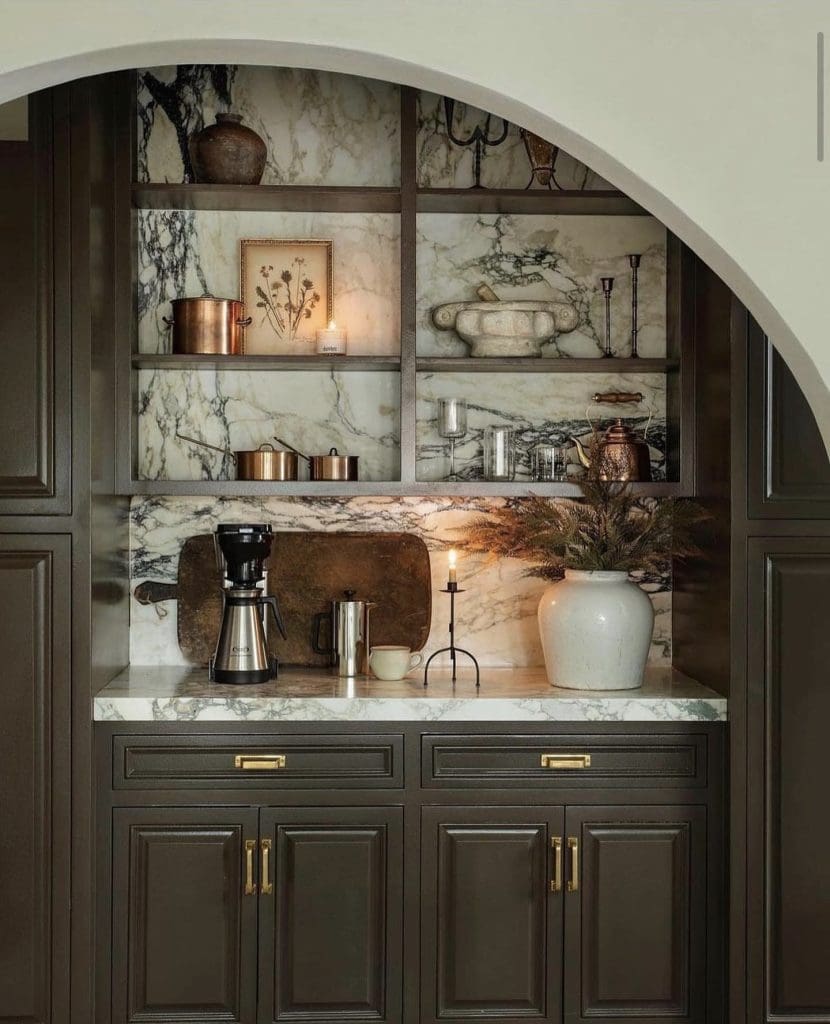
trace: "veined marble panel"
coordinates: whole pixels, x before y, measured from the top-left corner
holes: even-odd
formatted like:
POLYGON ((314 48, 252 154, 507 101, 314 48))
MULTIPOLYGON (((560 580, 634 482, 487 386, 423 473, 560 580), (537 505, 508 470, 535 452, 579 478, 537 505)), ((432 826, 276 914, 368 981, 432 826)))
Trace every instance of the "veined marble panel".
POLYGON ((141 70, 138 75, 137 113, 138 119, 137 169, 139 181, 180 182, 188 180, 187 138, 195 131, 214 122, 216 112, 231 111, 242 115, 244 122, 265 140, 268 154, 262 184, 396 186, 400 179, 400 97, 397 85, 364 78, 309 69, 223 65, 186 65, 141 70))
POLYGON ((177 432, 231 450, 250 450, 267 441, 279 447, 274 438, 275 433, 307 454, 327 453, 334 445, 341 454, 359 455, 362 480, 393 480, 399 478, 399 377, 398 373, 301 371, 285 372, 184 370, 141 370, 138 382, 138 477, 144 479, 195 480, 235 479, 231 458, 199 447, 177 437, 177 432))
POLYGON ((562 300, 571 303, 580 314, 575 331, 560 336, 543 347, 543 356, 600 357, 605 345, 605 307, 600 278, 607 275, 615 279, 611 300, 612 348, 618 356, 630 355, 631 272, 627 254, 642 253, 638 295, 639 354, 644 357, 663 357, 666 351, 666 229, 652 217, 622 217, 512 215, 420 214, 417 223, 417 354, 424 356, 465 356, 470 350, 452 331, 440 331, 432 324, 431 309, 444 302, 475 300, 477 286, 485 281, 502 299, 562 300))
MULTIPOLYGON (((328 239, 332 241, 333 287, 333 313, 339 324, 348 331, 350 353, 361 355, 397 355, 400 351, 400 327, 399 216, 382 214, 330 214, 145 210, 138 213, 138 351, 151 353, 169 351, 170 337, 162 318, 171 316, 171 299, 209 294, 221 297, 240 296, 240 240, 244 238, 328 239)), ((309 342, 299 341, 282 349, 297 354, 313 354, 309 342)))
MULTIPOLYGON (((587 444, 592 432, 587 413, 599 427, 606 427, 615 416, 621 415, 628 425, 646 434, 650 446, 653 479, 665 480, 666 424, 666 380, 661 374, 587 374, 423 373, 418 375, 417 402, 417 476, 420 481, 444 480, 448 472, 448 442, 437 433, 437 402, 439 398, 462 397, 468 402, 467 437, 456 443, 456 472, 463 480, 483 479, 482 451, 485 431, 488 426, 511 426, 516 432, 518 480, 532 480, 532 448, 541 443, 567 445, 574 435, 587 444), (634 406, 597 406, 590 401, 595 393, 609 391, 641 392, 644 402, 634 406)), ((572 474, 579 472, 576 451, 573 447, 569 454, 572 474)))
POLYGON ((132 665, 94 697, 95 721, 296 721, 319 722, 346 721, 478 721, 548 722, 725 721, 727 716, 727 700, 705 686, 664 667, 647 667, 643 687, 626 691, 578 691, 549 687, 543 670, 484 669, 480 688, 477 692, 469 672, 462 671, 455 686, 444 672, 431 673, 429 687, 424 689, 419 672, 399 682, 382 682, 373 678, 340 679, 326 672, 285 669, 276 681, 253 686, 226 686, 208 683, 205 671, 132 665))
MULTIPOLYGON (((417 180, 420 187, 443 188, 463 188, 473 184, 473 146, 460 147, 450 142, 447 133, 443 98, 428 92, 420 92, 417 98, 417 180)), ((530 180, 531 166, 517 126, 510 124, 506 140, 501 145, 483 150, 481 185, 490 188, 525 188, 530 180)), ((556 162, 555 177, 560 189, 609 189, 614 187, 592 170, 565 152, 560 151, 556 162)), ((468 139, 476 127, 484 128, 488 117, 487 113, 467 104, 455 102, 454 131, 457 138, 468 139)), ((490 115, 489 137, 496 138, 503 131, 503 120, 495 115, 490 115)), ((541 187, 534 182, 534 189, 541 187)))
MULTIPOLYGON (((190 535, 213 532, 219 522, 267 522, 276 530, 367 531, 407 531, 421 537, 429 548, 432 570, 433 602, 431 630, 425 651, 426 655, 447 644, 447 597, 439 592, 446 584, 447 566, 446 551, 463 537, 464 525, 502 503, 501 499, 479 500, 455 498, 400 498, 371 497, 346 499, 135 497, 131 506, 131 592, 146 579, 176 582, 180 549, 190 535)), ((479 555, 462 555, 459 560, 459 578, 466 591, 457 601, 457 641, 475 654, 482 666, 541 666, 543 659, 536 618, 539 599, 548 583, 525 575, 528 564, 510 558, 494 563, 479 555)), ((177 643, 175 602, 146 607, 131 599, 131 663, 139 665, 186 665, 177 643)), ((671 580, 663 576, 639 581, 653 602, 656 614, 650 661, 667 666, 671 660, 671 580)))

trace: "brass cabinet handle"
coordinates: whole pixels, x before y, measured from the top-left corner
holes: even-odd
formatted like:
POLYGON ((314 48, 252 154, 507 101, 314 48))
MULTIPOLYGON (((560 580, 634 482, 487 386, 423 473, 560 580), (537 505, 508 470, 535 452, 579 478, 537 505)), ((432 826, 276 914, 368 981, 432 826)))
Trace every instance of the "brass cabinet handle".
POLYGON ((256 893, 256 888, 254 880, 254 855, 256 844, 256 840, 245 840, 244 846, 245 852, 245 869, 246 877, 244 891, 244 895, 252 895, 256 893))
POLYGON ((281 769, 286 767, 286 756, 282 754, 247 755, 239 754, 234 757, 234 767, 245 770, 274 770, 281 769))
POLYGON ((270 880, 270 870, 269 861, 272 844, 272 839, 263 839, 260 844, 261 848, 261 878, 260 891, 261 895, 271 895, 273 891, 273 886, 270 880))
POLYGON ((551 844, 553 852, 553 873, 550 882, 550 891, 554 893, 560 892, 562 887, 562 839, 558 836, 551 837, 551 844))
POLYGON ((541 756, 541 767, 547 769, 582 769, 591 767, 591 754, 558 753, 543 753, 541 756))
POLYGON ((567 842, 570 855, 570 868, 569 879, 567 885, 567 892, 576 892, 579 888, 579 855, 578 838, 569 836, 567 842))

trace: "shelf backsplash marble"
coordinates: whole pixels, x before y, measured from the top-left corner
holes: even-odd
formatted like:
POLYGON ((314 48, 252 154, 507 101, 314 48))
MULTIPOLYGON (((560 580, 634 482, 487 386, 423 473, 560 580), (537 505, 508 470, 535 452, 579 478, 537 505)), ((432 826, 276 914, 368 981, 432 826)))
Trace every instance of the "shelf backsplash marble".
MULTIPOLYGON (((428 92, 420 92, 417 99, 417 180, 421 188, 464 188, 473 184, 473 146, 459 147, 448 140, 443 98, 428 92)), ((510 124, 507 138, 500 146, 484 149, 481 180, 484 187, 524 189, 528 184, 531 174, 531 167, 517 126, 510 124)), ((561 150, 556 162, 555 176, 560 189, 612 189, 611 185, 589 168, 561 150)), ((457 101, 454 114, 454 128, 457 137, 467 139, 476 126, 484 127, 489 114, 469 105, 457 101)), ((503 123, 501 118, 491 115, 490 138, 501 133, 503 123)))
MULTIPOLYGON (((330 499, 135 497, 131 505, 131 590, 147 579, 176 582, 180 549, 185 539, 193 534, 213 532, 218 522, 270 522, 275 530, 378 531, 408 531, 423 538, 430 552, 433 588, 433 616, 427 654, 446 644, 447 605, 445 596, 437 592, 446 584, 446 550, 462 537, 464 524, 502 503, 500 499, 480 500, 455 498, 372 498, 330 499)), ((527 564, 509 559, 488 564, 482 556, 462 556, 459 560, 459 577, 467 592, 457 604, 458 640, 474 652, 484 666, 538 666, 543 664, 535 611, 546 582, 524 576, 527 564)), ((143 605, 131 599, 131 663, 138 665, 186 664, 177 645, 175 604, 143 605)), ((671 659, 671 582, 668 577, 641 581, 655 606, 656 618, 650 661, 668 666, 671 659)))
POLYGON ((229 457, 200 448, 176 437, 177 432, 232 450, 256 448, 265 441, 275 444, 275 433, 306 453, 321 454, 336 446, 341 454, 359 455, 362 480, 393 480, 400 477, 399 374, 380 372, 295 371, 289 372, 187 370, 174 372, 141 370, 138 376, 138 478, 143 479, 213 480, 234 479, 234 468, 229 457))
POLYGON ((503 299, 561 299, 571 303, 580 314, 577 328, 542 347, 544 356, 594 357, 602 354, 605 339, 604 300, 600 280, 603 275, 615 277, 612 301, 612 347, 618 356, 630 354, 631 273, 627 254, 639 252, 643 256, 639 274, 639 354, 644 357, 664 357, 666 350, 666 230, 655 218, 640 216, 599 217, 479 214, 419 214, 417 221, 417 349, 420 356, 464 356, 470 349, 452 331, 441 331, 432 324, 431 309, 444 302, 476 300, 476 287, 484 281, 503 299))
MULTIPOLYGON (((276 213, 143 210, 137 216, 138 256, 137 267, 138 351, 152 354, 169 350, 170 339, 162 318, 171 316, 171 299, 209 294, 221 297, 240 296, 240 240, 244 238, 328 239, 332 241, 333 287, 333 312, 339 324, 348 330, 350 353, 362 355, 398 355, 400 351, 400 217, 387 214, 276 213)), ((309 343, 300 341, 291 346, 291 354, 314 354, 309 343)), ((256 316, 260 311, 246 308, 248 315, 256 316)))
MULTIPOLYGON (((448 471, 447 442, 438 435, 436 426, 437 398, 466 397, 468 404, 468 436, 456 445, 457 474, 464 480, 482 480, 482 447, 485 428, 490 425, 511 426, 517 431, 517 480, 531 480, 531 449, 539 443, 566 444, 572 435, 587 442, 592 432, 585 413, 590 412, 592 420, 604 426, 616 415, 621 415, 629 425, 642 432, 648 427, 653 479, 665 481, 666 423, 666 380, 662 374, 587 374, 423 373, 418 375, 417 402, 417 476, 420 481, 444 480, 448 471), (615 406, 588 406, 594 393, 606 391, 640 392, 643 396, 642 404, 615 406)), ((569 457, 576 472, 575 448, 569 457)))
POLYGON ((396 187, 400 180, 400 94, 396 84, 315 70, 272 67, 186 65, 141 70, 138 74, 137 112, 138 122, 137 167, 138 181, 179 182, 186 181, 186 141, 191 133, 214 121, 215 113, 229 110, 242 115, 244 123, 259 133, 266 142, 268 155, 262 184, 378 186, 396 187))

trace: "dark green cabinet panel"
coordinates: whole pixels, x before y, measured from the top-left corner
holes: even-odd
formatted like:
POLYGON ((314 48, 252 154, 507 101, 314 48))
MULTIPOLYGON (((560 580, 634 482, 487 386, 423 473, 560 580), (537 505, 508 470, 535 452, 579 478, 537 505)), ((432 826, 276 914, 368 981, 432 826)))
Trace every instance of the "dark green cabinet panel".
POLYGON ((422 822, 422 1021, 479 1018, 507 1022, 516 1020, 557 1021, 561 1019, 561 936, 562 892, 551 892, 554 863, 551 840, 563 837, 563 810, 555 808, 424 808, 422 822))
POLYGON ((261 858, 263 889, 260 901, 260 1022, 311 1021, 401 1021, 402 894, 402 811, 398 808, 287 809, 261 811, 260 848, 271 842, 267 867, 261 858))
POLYGON ((68 923, 70 846, 68 829, 69 637, 69 539, 64 537, 0 535, 0 646, 4 670, 0 690, 0 777, 4 781, 0 808, 0 1020, 22 1024, 66 1021, 68 1014, 68 923))
POLYGON ((693 807, 596 807, 567 809, 567 830, 569 849, 568 880, 578 888, 566 895, 565 954, 565 1019, 571 1024, 597 1018, 623 1020, 633 1017, 644 1022, 668 1019, 703 1022, 707 1019, 705 991, 706 835, 705 809, 693 807))
MULTIPOLYGON (((179 809, 116 810, 114 836, 114 955, 113 1020, 120 1023, 144 1021, 228 1021, 249 1024, 255 1020, 257 891, 245 892, 247 873, 246 841, 255 852, 257 817, 255 810, 179 809)), ((252 871, 257 870, 254 852, 250 856, 252 871)))

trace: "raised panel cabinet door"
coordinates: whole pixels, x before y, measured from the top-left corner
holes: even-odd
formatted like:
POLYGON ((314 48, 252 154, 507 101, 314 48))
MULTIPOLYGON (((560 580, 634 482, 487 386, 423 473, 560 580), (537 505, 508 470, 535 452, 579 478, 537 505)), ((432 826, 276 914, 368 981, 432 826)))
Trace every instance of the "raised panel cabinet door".
POLYGON ((830 538, 799 537, 782 539, 752 538, 748 547, 749 631, 756 639, 748 649, 748 920, 748 1000, 750 1020, 830 1021, 830 816, 828 812, 828 753, 827 724, 830 719, 830 632, 826 625, 826 610, 830 604, 830 538))
POLYGON ((753 320, 749 319, 747 332, 748 402, 747 442, 749 516, 755 518, 830 519, 830 462, 813 413, 804 394, 783 358, 753 320))
POLYGON ((70 371, 71 325, 69 296, 68 122, 51 90, 33 95, 29 102, 30 138, 26 141, 0 142, 0 279, 8 299, 0 325, 0 434, 10 442, 0 446, 0 514, 61 514, 70 512, 69 471, 71 458, 70 403, 70 371))
POLYGON ((431 807, 422 811, 422 1021, 482 1019, 501 1022, 527 1021, 556 1022, 561 1020, 562 924, 562 846, 564 815, 563 808, 465 807, 431 807))
POLYGON ((70 851, 69 823, 70 619, 70 545, 68 537, 0 535, 0 655, 3 667, 0 689, 0 922, 0 1021, 20 1024, 68 1021, 69 875, 70 851))
POLYGON ((300 1021, 400 1022, 402 1013, 402 808, 305 808, 265 809, 261 810, 259 864, 261 879, 259 902, 260 955, 259 1014, 260 1023, 300 1021))
POLYGON ((213 808, 115 809, 114 814, 113 859, 113 1022, 224 1021, 251 1024, 255 1021, 256 986, 257 840, 257 813, 255 809, 213 808))
POLYGON ((670 1020, 702 1023, 707 1020, 706 981, 706 809, 699 806, 568 808, 566 818, 565 921, 565 1020, 571 1024, 596 1018, 650 1022, 670 1020))

